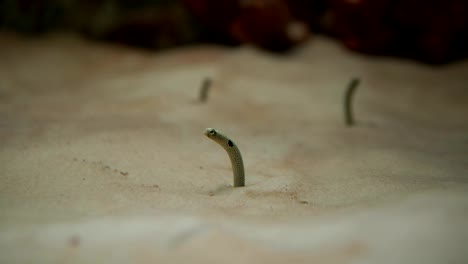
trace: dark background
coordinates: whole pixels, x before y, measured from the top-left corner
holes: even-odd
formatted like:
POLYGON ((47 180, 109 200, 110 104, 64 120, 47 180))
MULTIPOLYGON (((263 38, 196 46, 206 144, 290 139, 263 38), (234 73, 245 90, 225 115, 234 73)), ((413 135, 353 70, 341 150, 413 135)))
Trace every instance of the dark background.
POLYGON ((208 0, 51 0, 0 0, 0 27, 4 30, 12 30, 35 36, 47 32, 58 30, 75 31, 89 38, 126 44, 152 49, 161 49, 188 44, 205 42, 232 45, 250 43, 260 48, 274 52, 285 52, 318 34, 324 34, 334 37, 349 49, 368 54, 404 57, 434 64, 446 63, 468 57, 468 1, 460 0, 208 0))

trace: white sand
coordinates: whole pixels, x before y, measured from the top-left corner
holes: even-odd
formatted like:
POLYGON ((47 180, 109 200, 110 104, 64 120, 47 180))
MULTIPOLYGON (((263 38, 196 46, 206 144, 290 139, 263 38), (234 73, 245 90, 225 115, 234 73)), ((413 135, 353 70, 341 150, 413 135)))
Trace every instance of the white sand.
POLYGON ((441 67, 430 67, 407 61, 350 54, 328 39, 318 38, 289 56, 274 56, 247 47, 235 49, 205 46, 154 53, 88 42, 69 35, 55 35, 33 40, 2 32, 0 36, 0 263, 153 263, 159 261, 189 263, 467 263, 468 257, 468 61, 441 67), (246 169, 246 188, 232 188, 232 174, 228 158, 223 149, 202 135, 205 127, 215 127, 232 137, 242 151, 246 169), (363 81, 355 97, 356 126, 348 129, 343 124, 342 99, 346 83, 354 76, 360 76, 363 81), (196 102, 201 82, 207 76, 214 78, 207 104, 196 102))

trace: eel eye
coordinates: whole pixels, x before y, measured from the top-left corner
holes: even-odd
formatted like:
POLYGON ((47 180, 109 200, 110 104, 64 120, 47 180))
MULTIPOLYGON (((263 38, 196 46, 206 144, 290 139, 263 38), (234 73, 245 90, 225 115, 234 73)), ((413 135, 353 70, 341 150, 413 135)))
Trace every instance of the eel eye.
POLYGON ((217 131, 213 128, 207 128, 204 132, 205 135, 208 136, 212 137, 216 135, 217 133, 217 131))

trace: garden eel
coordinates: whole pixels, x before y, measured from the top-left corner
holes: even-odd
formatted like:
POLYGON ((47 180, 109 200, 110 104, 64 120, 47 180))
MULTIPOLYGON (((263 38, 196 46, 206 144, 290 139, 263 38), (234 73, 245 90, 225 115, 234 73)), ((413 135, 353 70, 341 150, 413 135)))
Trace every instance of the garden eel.
POLYGON ((354 121, 352 105, 352 102, 353 96, 360 82, 360 78, 353 78, 348 85, 347 89, 345 93, 344 102, 344 108, 345 124, 348 126, 353 126, 355 122, 354 121))
POLYGON ((220 145, 225 149, 229 156, 231 163, 233 171, 234 181, 234 187, 240 187, 245 186, 245 182, 244 167, 242 157, 238 147, 233 141, 226 136, 221 133, 213 128, 207 128, 204 133, 207 137, 211 139, 220 145))

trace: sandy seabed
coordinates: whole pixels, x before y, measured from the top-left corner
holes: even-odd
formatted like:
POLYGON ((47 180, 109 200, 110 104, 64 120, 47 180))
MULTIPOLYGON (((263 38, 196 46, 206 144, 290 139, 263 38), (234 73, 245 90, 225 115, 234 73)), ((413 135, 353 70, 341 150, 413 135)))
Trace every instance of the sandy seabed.
POLYGON ((329 39, 316 38, 286 57, 268 54, 249 47, 231 48, 200 46, 181 48, 157 53, 86 41, 75 36, 58 34, 32 39, 8 33, 0 33, 0 263, 377 263, 468 263, 468 61, 435 67, 397 59, 370 57, 349 53, 329 39), (246 187, 233 188, 231 166, 225 151, 202 134, 206 127, 214 127, 230 136, 242 150, 246 171, 246 187), (348 128, 343 124, 342 101, 346 85, 354 75, 362 80, 354 101, 356 126, 348 128), (213 80, 207 103, 198 102, 200 85, 206 76, 213 80))

